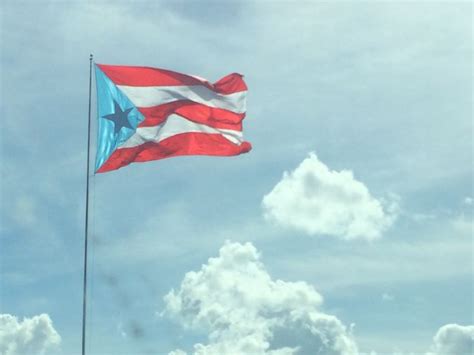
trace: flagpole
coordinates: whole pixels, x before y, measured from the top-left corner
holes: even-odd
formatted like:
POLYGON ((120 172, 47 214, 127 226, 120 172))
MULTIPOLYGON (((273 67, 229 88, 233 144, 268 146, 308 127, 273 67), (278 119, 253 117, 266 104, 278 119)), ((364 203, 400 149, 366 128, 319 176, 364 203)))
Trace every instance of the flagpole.
POLYGON ((87 165, 86 172, 87 170, 86 181, 86 194, 85 217, 85 226, 84 233, 85 231, 84 248, 84 262, 83 285, 83 301, 82 324, 82 355, 85 355, 86 333, 86 307, 87 285, 87 267, 88 245, 88 221, 89 199, 89 186, 90 164, 90 142, 91 120, 91 98, 92 76, 92 70, 93 54, 90 54, 89 73, 89 93, 88 116, 88 127, 87 150, 87 165))

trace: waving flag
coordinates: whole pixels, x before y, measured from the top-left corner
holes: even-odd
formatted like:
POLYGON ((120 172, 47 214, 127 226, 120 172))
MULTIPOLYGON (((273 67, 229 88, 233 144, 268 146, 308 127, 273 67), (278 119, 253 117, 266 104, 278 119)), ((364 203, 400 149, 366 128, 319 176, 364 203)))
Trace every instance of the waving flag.
POLYGON ((251 145, 243 140, 242 125, 246 110, 246 97, 247 87, 240 74, 230 74, 213 84, 201 78, 156 68, 144 67, 120 66, 97 64, 95 68, 98 100, 98 119, 99 123, 96 162, 96 172, 101 173, 120 168, 134 162, 142 162, 183 155, 201 155, 230 156, 245 153, 251 149, 251 145))

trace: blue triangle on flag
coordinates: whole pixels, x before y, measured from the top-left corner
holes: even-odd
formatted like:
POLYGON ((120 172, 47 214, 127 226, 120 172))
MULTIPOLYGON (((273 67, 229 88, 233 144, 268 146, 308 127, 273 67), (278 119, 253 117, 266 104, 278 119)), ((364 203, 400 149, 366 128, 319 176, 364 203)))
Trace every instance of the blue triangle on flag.
POLYGON ((101 69, 95 66, 97 93, 97 105, 98 125, 97 148, 95 167, 95 172, 104 164, 114 151, 134 134, 139 123, 145 119, 135 106, 125 94, 103 73, 101 69))

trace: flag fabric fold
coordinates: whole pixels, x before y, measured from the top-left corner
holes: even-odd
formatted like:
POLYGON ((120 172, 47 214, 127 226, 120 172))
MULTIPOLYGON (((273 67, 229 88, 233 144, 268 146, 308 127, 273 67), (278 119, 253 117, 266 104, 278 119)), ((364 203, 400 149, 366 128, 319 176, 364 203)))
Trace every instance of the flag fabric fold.
POLYGON ((95 64, 98 104, 98 135, 96 165, 96 172, 101 173, 120 168, 134 162, 142 162, 184 155, 199 155, 230 156, 245 153, 251 149, 251 145, 242 138, 242 121, 245 117, 247 87, 241 75, 234 73, 226 76, 213 84, 201 78, 156 68, 95 64))

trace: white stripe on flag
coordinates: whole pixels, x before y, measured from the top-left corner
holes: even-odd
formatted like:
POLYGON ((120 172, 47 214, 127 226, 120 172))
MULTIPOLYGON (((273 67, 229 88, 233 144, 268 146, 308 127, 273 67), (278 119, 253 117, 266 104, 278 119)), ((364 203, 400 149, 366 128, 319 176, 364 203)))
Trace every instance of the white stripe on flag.
POLYGON ((131 137, 118 148, 128 148, 135 147, 148 142, 153 142, 157 143, 173 136, 184 133, 198 133, 217 134, 221 135, 233 143, 239 145, 243 142, 243 135, 241 131, 214 128, 203 124, 200 124, 190 121, 183 117, 175 114, 171 114, 164 123, 156 126, 146 127, 139 127, 131 137))
POLYGON ((182 100, 188 100, 212 107, 224 109, 237 113, 244 113, 246 110, 246 91, 225 95, 217 93, 204 86, 197 85, 187 86, 157 86, 141 87, 118 85, 118 87, 132 102, 137 107, 152 107, 171 102, 182 100))

